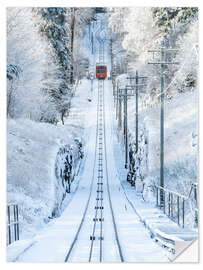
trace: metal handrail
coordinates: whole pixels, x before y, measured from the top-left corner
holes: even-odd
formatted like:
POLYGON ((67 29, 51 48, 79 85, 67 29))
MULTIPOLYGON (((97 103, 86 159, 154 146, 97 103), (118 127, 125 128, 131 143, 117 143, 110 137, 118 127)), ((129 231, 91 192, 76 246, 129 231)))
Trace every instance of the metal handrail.
POLYGON ((181 197, 185 199, 186 199, 190 198, 186 196, 178 193, 174 191, 167 189, 155 184, 155 188, 156 187, 162 190, 167 192, 172 193, 177 196, 181 197))
MULTIPOLYGON (((188 196, 183 195, 160 186, 155 184, 154 186, 156 189, 156 205, 161 209, 163 209, 164 213, 171 219, 184 228, 185 226, 185 202, 191 200, 192 189, 194 188, 195 192, 194 193, 194 199, 196 203, 195 203, 197 206, 197 185, 192 185, 191 189, 188 196), (163 203, 161 203, 160 198, 160 192, 162 192, 163 199, 163 203)), ((198 224, 198 207, 195 207, 194 209, 195 217, 194 219, 196 227, 198 224)))
POLYGON ((7 205, 7 219, 8 217, 7 224, 7 230, 8 244, 10 244, 15 241, 19 240, 19 209, 17 204, 9 204, 11 205, 7 205))

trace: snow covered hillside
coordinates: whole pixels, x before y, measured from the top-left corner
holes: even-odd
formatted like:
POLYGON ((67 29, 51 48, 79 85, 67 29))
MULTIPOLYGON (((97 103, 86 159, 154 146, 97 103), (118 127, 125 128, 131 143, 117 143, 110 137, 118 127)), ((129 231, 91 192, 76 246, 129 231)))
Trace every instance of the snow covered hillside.
MULTIPOLYGON (((188 196, 188 189, 191 183, 197 181, 197 171, 198 151, 197 147, 198 117, 198 94, 196 90, 195 92, 187 93, 180 95, 165 105, 165 178, 167 186, 188 196)), ((160 110, 158 105, 156 109, 147 110, 147 112, 143 112, 141 115, 145 124, 148 135, 148 141, 149 145, 148 152, 148 156, 149 174, 156 178, 157 172, 159 168, 159 131, 160 125, 159 116, 160 110), (147 117, 145 113, 149 115, 147 117)))
MULTIPOLYGON (((8 203, 15 203, 19 204, 20 212, 20 219, 21 239, 27 232, 33 232, 50 219, 48 218, 59 214, 67 204, 72 195, 67 194, 63 185, 61 179, 57 179, 57 175, 54 168, 63 169, 65 156, 69 153, 63 153, 63 149, 69 150, 71 144, 73 148, 72 152, 73 156, 74 169, 76 170, 80 160, 78 156, 78 149, 73 138, 79 138, 85 146, 84 126, 86 115, 89 107, 87 98, 89 94, 87 90, 90 82, 85 79, 79 86, 73 99, 70 117, 65 120, 65 125, 53 125, 45 123, 39 123, 26 119, 9 119, 7 128, 8 130, 8 137, 7 141, 8 147, 8 154, 7 158, 8 168, 8 182, 7 191, 8 203), (60 151, 61 155, 57 156, 60 151), (64 206, 62 203, 64 200, 64 206)), ((77 181, 73 181, 73 190, 77 181)))
POLYGON ((8 88, 8 118, 7 161, 8 167, 7 204, 19 204, 20 239, 28 237, 34 233, 52 218, 60 215, 70 201, 78 186, 77 174, 81 164, 81 160, 78 145, 75 141, 77 137, 84 147, 86 142, 86 117, 90 107, 88 100, 90 93, 90 81, 83 79, 85 62, 89 63, 91 44, 89 37, 89 29, 88 22, 94 14, 94 8, 72 10, 68 8, 39 8, 35 9, 27 8, 10 8, 8 12, 8 72, 7 76, 8 88), (71 178, 75 181, 71 182, 71 193, 67 193, 67 183, 64 179, 65 158, 71 159, 73 156, 71 178), (28 42, 26 36, 35 33, 35 42, 28 42), (46 26, 52 24, 52 30, 46 38, 46 26), (74 51, 70 41, 74 31, 74 51), (39 57, 33 54, 33 47, 38 49, 39 57), (17 74, 15 68, 20 65, 21 75, 17 74), (74 66, 74 75, 70 70, 71 62, 74 66), (19 47, 13 46, 16 42, 21 43, 19 47), (31 69, 29 60, 34 65, 31 69), (45 62, 43 57, 48 57, 45 62), (18 62, 19 54, 21 62, 18 62), (71 83, 71 75, 74 79, 71 83), (63 19, 57 20, 58 16, 63 19), (25 18, 28 23, 24 24, 25 18), (42 40, 44 45, 41 49, 42 40), (84 23, 84 16, 87 21, 84 23), (28 93, 27 89, 32 89, 28 93), (13 113, 18 111, 18 115, 13 113))
MULTIPOLYGON (((164 170, 165 186, 169 189, 178 192, 183 195, 188 196, 191 188, 191 184, 197 182, 198 176, 198 111, 198 90, 181 94, 170 101, 165 101, 165 161, 164 170)), ((140 173, 144 180, 146 190, 145 198, 152 202, 156 197, 151 196, 149 187, 154 183, 159 184, 160 172, 160 103, 152 107, 148 107, 140 109, 139 116, 139 154, 143 160, 143 162, 146 166, 139 166, 140 173), (143 135, 146 142, 146 146, 143 142, 143 135)), ((134 99, 129 102, 129 113, 130 117, 129 126, 132 142, 134 139, 135 130, 134 107, 134 99)))

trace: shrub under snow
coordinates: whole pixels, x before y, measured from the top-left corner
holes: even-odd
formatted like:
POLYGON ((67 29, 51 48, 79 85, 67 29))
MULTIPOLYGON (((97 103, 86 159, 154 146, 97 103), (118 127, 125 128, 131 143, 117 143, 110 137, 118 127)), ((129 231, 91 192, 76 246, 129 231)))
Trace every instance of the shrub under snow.
MULTIPOLYGON (((27 119, 11 120, 8 121, 8 135, 7 174, 7 178, 8 204, 12 203, 16 203, 19 205, 20 213, 20 226, 21 232, 30 231, 37 228, 44 223, 48 221, 48 217, 52 217, 54 215, 58 215, 63 208, 62 205, 66 193, 65 188, 62 184, 62 181, 55 172, 61 168, 63 171, 64 165, 64 158, 70 151, 69 147, 73 141, 73 134, 67 126, 56 126, 44 123, 36 123, 27 119), (66 151, 58 151, 61 149, 66 149, 66 151)), ((74 143, 72 152, 73 158, 73 170, 75 169, 79 160, 77 144, 76 146, 74 143)))

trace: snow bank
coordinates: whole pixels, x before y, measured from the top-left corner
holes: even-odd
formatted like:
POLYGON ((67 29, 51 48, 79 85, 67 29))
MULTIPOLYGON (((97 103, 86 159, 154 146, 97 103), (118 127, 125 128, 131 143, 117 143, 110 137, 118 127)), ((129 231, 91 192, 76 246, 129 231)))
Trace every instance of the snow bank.
MULTIPOLYGON (((166 186, 188 196, 190 184, 197 181, 198 148, 197 147, 198 125, 198 92, 193 92, 182 94, 175 98, 165 104, 165 180, 166 186)), ((156 108, 147 110, 141 113, 141 119, 145 124, 148 134, 148 174, 156 179, 158 183, 160 164, 160 158, 159 154, 160 150, 160 108, 158 105, 156 108)))
POLYGON ((62 190, 56 193, 56 179, 54 171, 57 152, 62 145, 67 144, 71 144, 73 141, 70 133, 66 126, 55 126, 43 123, 38 123, 25 119, 21 119, 17 120, 8 120, 8 162, 8 203, 18 203, 20 208, 21 229, 24 230, 25 226, 29 231, 30 227, 35 226, 40 223, 48 220, 48 216, 52 216, 53 209, 57 202, 62 200, 63 192, 62 190))
MULTIPOLYGON (((177 192, 186 196, 189 195, 191 184, 197 182, 198 176, 198 91, 196 90, 193 92, 188 92, 180 95, 165 103, 165 123, 164 166, 164 175, 165 187, 169 189, 177 192)), ((156 106, 145 108, 140 108, 139 117, 139 146, 138 155, 134 154, 135 166, 139 167, 135 174, 137 186, 138 184, 145 183, 144 195, 145 199, 153 203, 155 200, 152 187, 150 188, 154 183, 159 184, 160 178, 160 104, 154 105, 156 106)), ((129 136, 131 144, 134 144, 135 124, 135 115, 134 117, 135 103, 133 99, 129 101, 129 136)), ((186 211, 186 225, 193 226, 194 219, 192 207, 190 202, 187 202, 186 211)))
POLYGON ((31 234, 38 229, 54 215, 59 215, 65 195, 72 196, 65 192, 65 188, 57 177, 56 167, 63 169, 63 161, 67 153, 68 149, 72 144, 73 160, 76 169, 79 160, 78 153, 78 149, 74 141, 76 137, 82 140, 83 147, 87 138, 81 139, 84 134, 85 117, 89 109, 88 94, 89 81, 83 80, 76 91, 75 97, 73 98, 71 112, 69 117, 65 119, 65 125, 53 125, 45 123, 39 123, 26 119, 8 120, 7 132, 8 130, 7 141, 7 194, 8 204, 15 203, 19 204, 20 214, 20 221, 21 239, 31 234), (65 147, 67 151, 63 155, 59 155, 65 147))

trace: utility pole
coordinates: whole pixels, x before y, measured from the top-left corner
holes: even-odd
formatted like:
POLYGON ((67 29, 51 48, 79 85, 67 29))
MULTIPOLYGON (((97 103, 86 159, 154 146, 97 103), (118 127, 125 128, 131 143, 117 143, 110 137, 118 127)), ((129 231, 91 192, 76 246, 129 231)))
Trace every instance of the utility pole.
POLYGON ((92 55, 94 53, 93 46, 94 41, 93 38, 93 32, 91 32, 91 39, 92 51, 92 55))
MULTIPOLYGON (((128 94, 128 91, 131 90, 133 90, 127 86, 123 89, 119 89, 119 93, 118 97, 120 102, 122 98, 123 100, 124 108, 123 121, 124 125, 123 126, 123 130, 125 145, 125 167, 127 170, 128 166, 128 101, 128 97, 133 96, 135 95, 131 94, 128 94)), ((119 108, 119 122, 121 118, 121 111, 119 108)))
POLYGON ((139 79, 138 75, 138 71, 136 71, 136 154, 138 151, 138 79, 139 79))
POLYGON ((73 72, 74 74, 73 67, 73 54, 74 42, 74 38, 75 22, 75 9, 77 9, 73 7, 72 9, 71 7, 71 18, 72 16, 71 21, 72 21, 71 24, 71 65, 70 69, 71 67, 70 74, 70 83, 72 86, 73 82, 73 72))
MULTIPOLYGON (((176 52, 179 50, 173 49, 167 49, 162 47, 160 50, 149 50, 148 52, 156 53, 160 53, 160 61, 154 62, 148 62, 148 64, 159 65, 161 66, 161 72, 160 85, 161 89, 160 94, 161 107, 160 112, 160 186, 163 188, 164 188, 164 67, 170 64, 180 64, 177 62, 172 62, 166 61, 166 52, 176 52)), ((163 207, 164 207, 165 202, 164 193, 163 189, 162 189, 160 189, 160 206, 163 207)))
POLYGON ((118 107, 119 109, 119 82, 117 79, 116 92, 116 121, 118 119, 119 111, 118 107))
POLYGON ((120 95, 121 93, 120 94, 120 89, 118 89, 118 93, 117 97, 118 101, 118 125, 121 130, 122 123, 121 119, 122 107, 122 99, 120 95))
POLYGON ((91 34, 90 36, 91 32, 90 30, 91 28, 91 22, 88 23, 89 37, 89 41, 91 41, 91 34))
POLYGON ((113 42, 111 38, 110 40, 110 48, 111 62, 111 73, 112 83, 113 81, 112 75, 113 69, 113 53, 112 44, 113 42))
POLYGON ((124 131, 125 147, 125 168, 128 168, 128 123, 127 119, 128 115, 127 93, 127 87, 125 87, 124 102, 124 131))
POLYGON ((115 76, 116 78, 115 73, 116 71, 114 67, 114 60, 113 45, 113 40, 111 37, 110 42, 110 46, 111 62, 111 76, 113 88, 113 92, 114 102, 115 104, 115 76))
MULTIPOLYGON (((139 87, 142 86, 146 86, 146 84, 139 84, 139 79, 147 79, 147 77, 145 76, 138 76, 138 71, 136 71, 136 76, 134 77, 127 77, 127 79, 130 79, 131 84, 133 79, 134 80, 135 78, 135 85, 131 85, 132 88, 136 88, 135 89, 136 90, 135 97, 135 106, 136 104, 135 113, 135 130, 136 146, 136 154, 138 151, 138 131, 139 133, 138 125, 139 113, 138 115, 139 111, 138 108, 139 104, 138 100, 139 96, 139 87)), ((133 89, 131 89, 133 90, 135 90, 133 89)))

